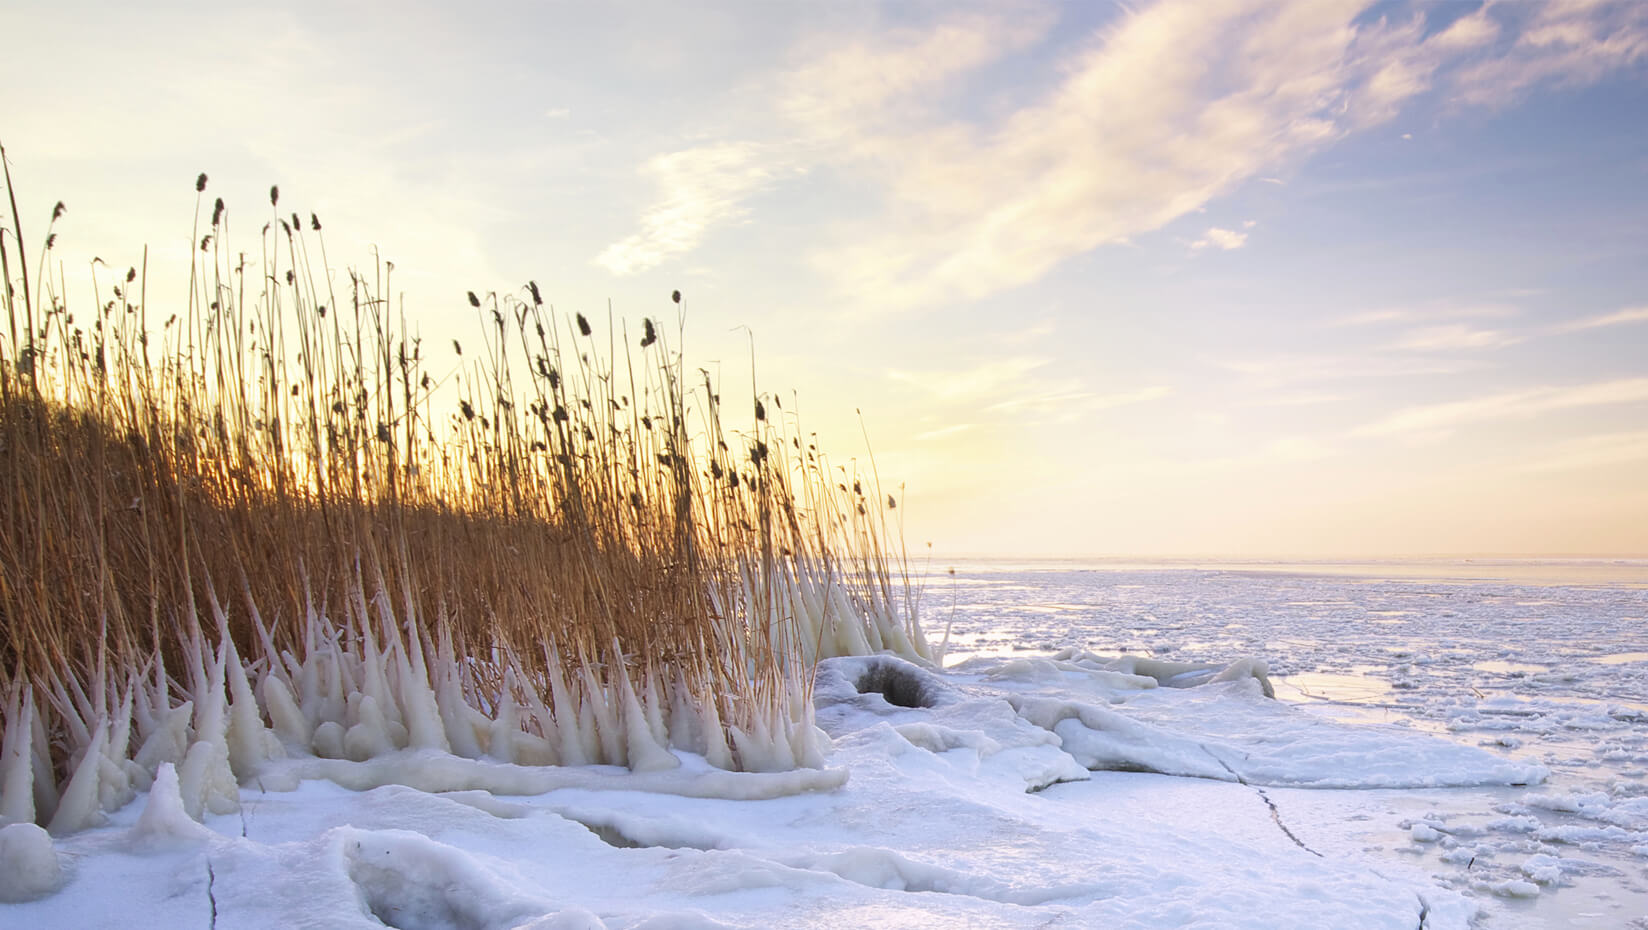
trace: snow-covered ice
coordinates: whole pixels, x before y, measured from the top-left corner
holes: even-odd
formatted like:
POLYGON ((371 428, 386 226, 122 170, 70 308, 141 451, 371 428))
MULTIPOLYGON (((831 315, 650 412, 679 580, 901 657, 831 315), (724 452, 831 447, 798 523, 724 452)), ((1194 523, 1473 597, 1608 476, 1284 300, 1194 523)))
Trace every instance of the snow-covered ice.
POLYGON ((201 785, 212 760, 159 767, 152 787, 95 827, 57 836, 21 823, 0 833, 0 925, 287 927, 516 928, 919 927, 1637 927, 1648 909, 1648 565, 1584 584, 1559 584, 1500 568, 1440 571, 1379 565, 1339 575, 1308 567, 964 564, 925 591, 928 630, 953 629, 946 672, 885 656, 827 660, 814 686, 825 768, 731 774, 677 749, 673 765, 548 767, 459 758, 429 747, 341 758, 272 760, 239 787, 239 808, 211 805, 201 785))

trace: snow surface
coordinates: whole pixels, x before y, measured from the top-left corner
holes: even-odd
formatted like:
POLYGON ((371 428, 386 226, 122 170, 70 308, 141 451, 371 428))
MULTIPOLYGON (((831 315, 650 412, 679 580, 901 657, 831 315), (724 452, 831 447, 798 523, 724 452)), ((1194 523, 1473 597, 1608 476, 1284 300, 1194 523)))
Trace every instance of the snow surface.
POLYGON ((635 772, 611 766, 550 767, 458 758, 428 746, 350 759, 274 759, 239 787, 239 806, 211 804, 216 758, 159 766, 152 787, 97 826, 54 838, 26 823, 0 832, 0 926, 399 927, 403 928, 1032 927, 1648 927, 1648 589, 1628 581, 1567 585, 1461 577, 1329 574, 1300 567, 1268 571, 1175 567, 970 565, 927 590, 928 628, 954 627, 949 671, 941 673, 886 656, 827 660, 814 687, 827 767, 774 773, 726 773, 679 749, 635 772))

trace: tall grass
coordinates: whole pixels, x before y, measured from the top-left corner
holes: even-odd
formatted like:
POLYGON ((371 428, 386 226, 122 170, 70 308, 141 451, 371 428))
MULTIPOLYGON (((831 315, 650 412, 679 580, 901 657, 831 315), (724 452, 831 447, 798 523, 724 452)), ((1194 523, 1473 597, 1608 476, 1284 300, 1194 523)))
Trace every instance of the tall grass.
POLYGON ((273 187, 253 258, 231 248, 230 214, 199 176, 188 298, 176 307, 149 309, 147 258, 123 271, 93 262, 94 307, 67 307, 62 279, 47 274, 55 227, 29 249, 7 170, 12 223, 0 236, 7 330, 0 334, 0 714, 0 817, 76 830, 145 786, 164 762, 179 764, 192 811, 232 807, 233 786, 282 754, 365 759, 411 747, 534 764, 614 763, 653 769, 675 764, 667 745, 700 753, 721 768, 760 770, 822 764, 811 721, 810 672, 820 656, 885 650, 927 658, 901 549, 887 523, 894 500, 868 475, 832 466, 776 398, 751 392, 755 418, 737 431, 724 423, 719 384, 685 366, 659 319, 632 324, 553 312, 533 282, 513 293, 465 294, 477 322, 472 339, 433 351, 390 302, 392 264, 334 275, 318 217, 286 213, 273 187))

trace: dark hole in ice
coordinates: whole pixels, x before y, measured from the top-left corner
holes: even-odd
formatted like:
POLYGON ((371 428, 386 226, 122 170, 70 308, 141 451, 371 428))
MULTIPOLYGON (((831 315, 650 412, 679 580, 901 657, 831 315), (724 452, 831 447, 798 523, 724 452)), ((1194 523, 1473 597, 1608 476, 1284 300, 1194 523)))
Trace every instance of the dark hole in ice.
POLYGON ((874 693, 880 694, 888 703, 905 708, 927 708, 935 705, 935 700, 923 675, 913 667, 884 662, 869 665, 854 684, 858 691, 865 694, 874 693))
POLYGON ((643 844, 629 836, 614 826, 582 820, 578 820, 579 823, 608 845, 617 848, 646 848, 647 844, 643 844))

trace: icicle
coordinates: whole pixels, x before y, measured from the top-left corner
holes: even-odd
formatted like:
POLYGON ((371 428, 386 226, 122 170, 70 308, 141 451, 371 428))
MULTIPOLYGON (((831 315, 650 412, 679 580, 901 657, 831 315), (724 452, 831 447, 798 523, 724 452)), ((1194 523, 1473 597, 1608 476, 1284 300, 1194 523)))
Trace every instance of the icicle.
POLYGON ((496 714, 490 729, 488 747, 489 755, 501 762, 512 763, 516 761, 514 736, 520 732, 518 713, 513 694, 515 681, 513 670, 506 667, 502 689, 495 702, 496 714))
MULTIPOLYGON (((646 712, 641 705, 626 669, 620 660, 617 667, 619 676, 614 688, 619 692, 625 737, 627 761, 632 771, 641 772, 669 770, 680 766, 680 761, 660 743, 649 728, 646 712)), ((613 648, 617 654, 617 643, 613 648)))
POLYGON ((361 682, 358 690, 374 699, 379 712, 386 720, 399 716, 393 711, 392 700, 385 674, 386 659, 381 652, 373 628, 369 607, 364 598, 364 583, 361 577, 360 566, 357 557, 354 584, 351 592, 355 601, 356 624, 361 650, 361 682))
POLYGON ((603 745, 595 708, 587 697, 578 703, 577 732, 582 752, 592 765, 609 761, 603 756, 603 745))
POLYGON ((837 585, 831 592, 829 618, 831 629, 835 637, 835 655, 872 655, 879 651, 879 636, 875 645, 866 636, 867 629, 873 636, 876 624, 862 618, 849 602, 842 587, 837 585))
POLYGON ((114 716, 107 751, 108 758, 117 761, 128 759, 130 754, 134 703, 136 693, 140 692, 140 684, 135 675, 127 683, 127 687, 121 696, 119 709, 114 716))
POLYGON ((50 760, 50 748, 43 714, 37 709, 32 716, 31 737, 31 760, 35 817, 36 822, 48 822, 54 815, 60 799, 50 760))
POLYGON ((771 748, 770 771, 789 771, 796 768, 796 756, 790 741, 790 729, 781 710, 775 708, 771 710, 772 718, 766 725, 771 748))
POLYGON ((398 654, 397 664, 408 744, 412 749, 433 749, 450 753, 450 745, 447 739, 436 695, 430 686, 430 677, 423 650, 414 630, 409 630, 407 647, 398 654))
POLYGON ((270 755, 270 737, 263 723, 259 708, 246 674, 225 625, 223 646, 227 651, 227 676, 231 700, 226 736, 227 751, 231 769, 236 778, 244 780, 256 775, 270 755))
POLYGON ((137 676, 134 698, 134 720, 136 724, 139 743, 147 737, 156 724, 157 707, 150 701, 150 690, 145 683, 146 673, 137 676))
POLYGON ((449 628, 443 627, 441 645, 435 657, 438 668, 439 683, 436 692, 437 705, 451 753, 462 757, 474 759, 482 757, 483 752, 468 713, 470 709, 463 698, 459 662, 451 642, 449 628))
POLYGON ((124 806, 136 797, 126 764, 131 721, 133 687, 129 687, 121 701, 121 706, 111 719, 110 733, 103 746, 99 780, 99 798, 103 810, 111 813, 124 806))
POLYGON ((269 662, 269 674, 279 676, 288 686, 296 672, 296 666, 290 654, 277 650, 268 627, 265 623, 254 599, 246 575, 242 572, 241 577, 243 594, 248 614, 258 635, 258 642, 269 662), (284 667, 282 661, 287 663, 284 667))
POLYGON ((735 769, 736 765, 727 742, 727 732, 720 718, 714 693, 709 693, 702 697, 699 704, 700 720, 699 729, 703 735, 705 747, 704 752, 705 759, 714 767, 730 771, 735 769))
POLYGON ((653 739, 660 746, 665 747, 669 746, 669 733, 665 717, 666 705, 660 696, 657 685, 657 675, 653 666, 649 664, 646 671, 645 689, 641 697, 646 716, 647 724, 653 739))
MULTIPOLYGON (((583 682, 585 691, 582 705, 594 718, 596 732, 600 741, 600 761, 607 764, 628 765, 624 735, 619 726, 614 711, 613 703, 598 682, 585 659, 579 671, 583 682)), ((622 662, 621 656, 616 660, 622 662)))
POLYGON ((48 830, 54 835, 60 836, 103 823, 99 800, 99 783, 103 753, 108 733, 108 723, 99 721, 90 742, 85 746, 80 760, 49 823, 48 830))
POLYGON ((47 699, 51 701, 58 712, 59 721, 68 731, 69 741, 76 746, 84 746, 88 744, 97 721, 95 717, 89 719, 81 714, 67 692, 61 680, 54 677, 51 688, 47 693, 47 699))
POLYGON ((323 654, 326 659, 321 669, 325 676, 324 681, 325 694, 319 704, 320 720, 341 723, 346 711, 347 676, 345 655, 337 640, 336 630, 329 632, 326 649, 323 654))
POLYGON ((264 705, 278 738, 287 744, 308 749, 313 738, 313 729, 299 708, 287 687, 280 678, 273 674, 265 675, 260 685, 264 705))
POLYGON ((0 749, 0 825, 7 823, 34 823, 35 809, 31 744, 34 713, 33 688, 24 689, 20 673, 13 681, 6 705, 6 727, 0 749))
POLYGON ((558 747, 561 764, 572 766, 590 764, 594 757, 586 751, 586 741, 583 737, 579 706, 566 682, 558 651, 546 645, 546 672, 549 682, 556 720, 557 733, 559 738, 558 747))
POLYGON ((758 732, 762 725, 757 720, 749 732, 735 725, 730 725, 728 729, 732 744, 736 750, 739 766, 742 771, 756 772, 765 771, 767 746, 762 734, 758 732))
POLYGON ((693 704, 693 699, 682 671, 678 667, 674 684, 671 689, 671 711, 669 719, 669 745, 679 749, 703 755, 705 751, 705 741, 700 730, 700 716, 693 704))
MULTIPOLYGON (((525 709, 529 720, 536 722, 543 737, 539 737, 527 732, 519 733, 515 740, 517 747, 516 753, 523 764, 547 765, 560 765, 559 747, 559 733, 551 712, 541 699, 538 688, 532 686, 530 678, 517 671, 517 679, 526 678, 528 685, 522 689, 528 703, 525 709)), ((511 671, 520 669, 518 661, 511 656, 511 671)))
POLYGON ((382 583, 381 572, 378 581, 380 587, 373 600, 381 626, 382 641, 379 648, 377 637, 373 637, 373 646, 378 649, 378 657, 368 679, 368 692, 376 697, 386 720, 393 724, 404 727, 403 716, 396 694, 398 678, 392 671, 399 668, 397 659, 401 644, 397 631, 398 627, 388 595, 381 588, 382 583))

